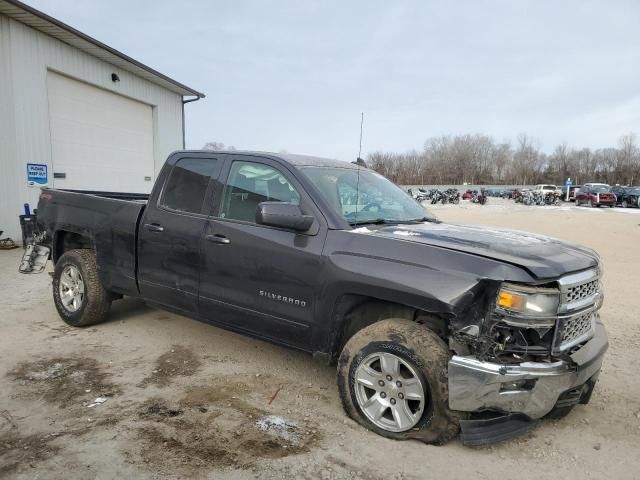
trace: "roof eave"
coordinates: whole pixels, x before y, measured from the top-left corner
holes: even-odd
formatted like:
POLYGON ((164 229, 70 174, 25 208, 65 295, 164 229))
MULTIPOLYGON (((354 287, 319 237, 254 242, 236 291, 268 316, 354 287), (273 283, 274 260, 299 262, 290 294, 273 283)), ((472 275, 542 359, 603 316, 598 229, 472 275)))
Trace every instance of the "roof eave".
POLYGON ((183 96, 193 96, 204 99, 205 94, 183 84, 107 45, 48 15, 17 0, 0 0, 0 13, 44 33, 100 59, 155 83, 183 96), (90 50, 89 46, 97 47, 109 55, 100 56, 90 50), (48 23, 46 31, 42 28, 48 23), (72 36, 64 35, 64 31, 72 36))

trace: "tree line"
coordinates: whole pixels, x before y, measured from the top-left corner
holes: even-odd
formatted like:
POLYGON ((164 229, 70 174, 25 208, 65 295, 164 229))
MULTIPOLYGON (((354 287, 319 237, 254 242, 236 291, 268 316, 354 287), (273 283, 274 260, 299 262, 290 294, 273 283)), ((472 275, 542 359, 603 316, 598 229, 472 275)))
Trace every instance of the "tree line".
POLYGON ((413 150, 405 153, 384 152, 378 151, 367 155, 367 165, 396 183, 404 185, 457 184, 490 184, 523 185, 546 183, 562 185, 568 177, 576 184, 591 182, 626 185, 640 185, 640 151, 636 135, 630 133, 620 137, 617 146, 592 150, 588 148, 571 148, 565 143, 556 146, 551 155, 541 151, 539 143, 527 134, 519 134, 514 143, 497 143, 491 137, 481 134, 432 137, 426 140, 422 151, 413 150))

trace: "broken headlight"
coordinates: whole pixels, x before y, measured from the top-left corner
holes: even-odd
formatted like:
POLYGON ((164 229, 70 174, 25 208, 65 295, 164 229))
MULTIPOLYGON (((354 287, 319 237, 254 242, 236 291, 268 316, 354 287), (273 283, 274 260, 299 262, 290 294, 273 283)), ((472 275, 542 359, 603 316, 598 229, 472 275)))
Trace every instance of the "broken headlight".
POLYGON ((496 302, 496 313, 503 317, 502 321, 510 325, 525 327, 537 327, 554 326, 560 301, 560 293, 557 289, 504 283, 499 290, 496 302))

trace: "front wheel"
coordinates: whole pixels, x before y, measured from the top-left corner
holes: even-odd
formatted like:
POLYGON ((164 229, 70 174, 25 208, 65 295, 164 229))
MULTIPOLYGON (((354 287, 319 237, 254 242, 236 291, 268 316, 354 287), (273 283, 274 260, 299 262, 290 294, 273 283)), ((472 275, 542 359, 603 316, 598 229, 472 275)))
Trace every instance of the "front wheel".
POLYGON ((448 408, 448 384, 447 375, 449 352, 443 341, 434 333, 423 326, 406 320, 392 319, 378 322, 359 331, 345 345, 338 362, 338 385, 343 406, 349 416, 362 425, 380 435, 397 440, 415 439, 432 444, 443 444, 457 435, 459 428, 459 417, 448 408))
POLYGON ((60 317, 69 325, 76 327, 82 327, 92 325, 101 322, 106 318, 111 302, 110 294, 103 287, 98 277, 95 254, 92 250, 84 249, 74 249, 66 252, 56 263, 53 279, 53 298, 60 317))
POLYGON ((622 207, 624 208, 628 208, 629 205, 628 204, 627 200, 623 200, 622 203, 622 207))

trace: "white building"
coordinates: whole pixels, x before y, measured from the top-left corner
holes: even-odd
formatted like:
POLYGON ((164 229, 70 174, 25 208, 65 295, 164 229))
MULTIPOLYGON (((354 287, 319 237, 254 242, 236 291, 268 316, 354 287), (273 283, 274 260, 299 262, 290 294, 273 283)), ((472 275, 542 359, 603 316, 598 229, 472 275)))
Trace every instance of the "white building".
POLYGON ((0 0, 0 229, 15 240, 21 240, 18 216, 23 212, 23 203, 30 203, 32 209, 36 207, 41 186, 79 190, 148 193, 168 153, 184 147, 184 104, 204 95, 152 69, 116 50, 29 6, 14 0, 0 0))

